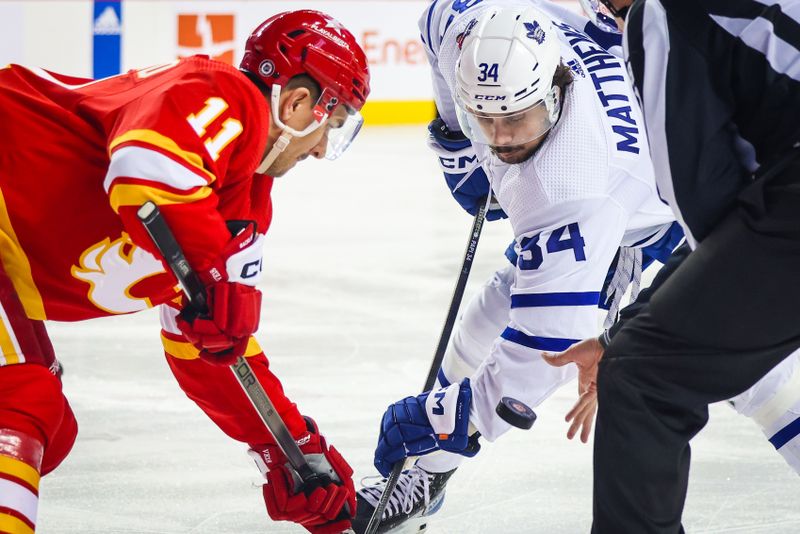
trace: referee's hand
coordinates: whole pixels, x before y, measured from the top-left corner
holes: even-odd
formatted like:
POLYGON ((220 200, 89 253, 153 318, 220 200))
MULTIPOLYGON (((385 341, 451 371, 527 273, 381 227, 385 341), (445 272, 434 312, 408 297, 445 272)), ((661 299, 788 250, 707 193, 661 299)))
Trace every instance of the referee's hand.
POLYGON ((597 395, 596 384, 598 364, 603 354, 604 350, 597 338, 590 338, 574 345, 560 354, 542 353, 544 361, 551 365, 558 367, 574 362, 578 368, 578 374, 579 398, 573 407, 564 419, 571 424, 567 434, 568 439, 572 439, 580 429, 580 438, 583 443, 587 442, 591 431, 597 407, 597 395))

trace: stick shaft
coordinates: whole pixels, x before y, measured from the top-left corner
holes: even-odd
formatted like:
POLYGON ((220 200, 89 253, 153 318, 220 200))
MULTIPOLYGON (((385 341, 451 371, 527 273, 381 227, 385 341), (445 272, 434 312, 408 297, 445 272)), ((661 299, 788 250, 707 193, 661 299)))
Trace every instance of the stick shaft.
MULTIPOLYGON (((248 362, 240 356, 235 363, 230 367, 251 403, 294 469, 304 482, 317 476, 306 461, 300 449, 263 388, 255 376, 248 362)), ((183 289, 192 306, 200 313, 207 313, 207 302, 205 288, 199 278, 186 259, 172 232, 155 204, 147 201, 138 211, 138 216, 183 289)))
POLYGON ((251 367, 244 357, 240 356, 230 368, 240 384, 251 403, 287 458, 290 464, 304 482, 308 482, 317 476, 306 461, 302 452, 277 411, 266 392, 256 378, 251 367))
POLYGON ((436 382, 437 375, 443 361, 446 350, 457 316, 471 269, 488 207, 489 199, 486 204, 481 207, 475 216, 470 233, 470 237, 466 248, 462 265, 456 284, 448 311, 431 365, 429 372, 424 383, 422 392, 430 390, 436 382))
MULTIPOLYGON (((481 206, 475 216, 471 230, 462 265, 438 344, 427 376, 423 388, 423 392, 430 390, 435 383, 457 315, 472 265, 491 196, 491 190, 485 203, 481 206)), ((396 487, 405 465, 405 460, 401 460, 395 464, 388 478, 379 502, 374 510, 364 534, 375 534, 390 497, 396 487)))

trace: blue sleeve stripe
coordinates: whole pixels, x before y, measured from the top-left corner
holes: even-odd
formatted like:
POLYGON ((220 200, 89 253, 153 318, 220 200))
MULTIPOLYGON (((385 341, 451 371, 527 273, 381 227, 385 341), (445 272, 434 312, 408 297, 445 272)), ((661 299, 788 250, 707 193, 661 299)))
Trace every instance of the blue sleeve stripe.
POLYGON ((557 352, 561 352, 581 340, 573 339, 555 338, 532 336, 527 335, 515 329, 507 327, 500 336, 508 341, 534 349, 545 351, 557 352))
POLYGON ((426 23, 427 35, 427 45, 431 52, 431 53, 435 55, 435 51, 433 49, 433 45, 431 37, 431 21, 434 9, 438 1, 439 0, 434 0, 431 4, 428 9, 428 14, 426 23))
POLYGON ((799 417, 790 423, 778 432, 771 438, 769 440, 776 449, 780 449, 784 445, 800 434, 800 417, 799 417))
POLYGON ((600 292, 562 292, 558 293, 520 294, 512 295, 511 300, 511 308, 542 307, 569 306, 597 306, 600 300, 600 292))
POLYGON ((446 387, 450 385, 451 385, 451 383, 447 378, 444 373, 442 368, 440 368, 438 372, 437 377, 442 387, 446 387))

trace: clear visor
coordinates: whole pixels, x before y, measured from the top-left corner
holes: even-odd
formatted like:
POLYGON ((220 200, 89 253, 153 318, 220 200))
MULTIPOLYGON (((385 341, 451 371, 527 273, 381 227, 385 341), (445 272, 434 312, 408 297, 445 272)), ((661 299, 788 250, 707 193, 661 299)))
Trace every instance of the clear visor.
POLYGON ((459 96, 456 97, 456 108, 458 120, 463 133, 473 142, 497 147, 508 147, 524 145, 542 136, 550 130, 558 119, 559 110, 557 101, 558 89, 554 86, 543 100, 525 109, 516 112, 499 114, 487 113, 472 109, 463 102, 459 96))
POLYGON ((307 127, 300 131, 290 128, 280 120, 279 109, 281 86, 274 84, 270 103, 274 122, 284 131, 294 138, 304 137, 324 126, 326 142, 326 159, 333 160, 339 157, 347 148, 358 133, 363 123, 363 118, 359 112, 351 109, 344 104, 340 103, 338 98, 329 90, 324 90, 313 108, 313 120, 307 127))
POLYGON ((359 132, 363 124, 363 116, 357 111, 350 110, 344 119, 338 118, 336 112, 329 120, 326 127, 327 144, 326 149, 325 158, 329 160, 334 160, 341 156, 350 145, 359 132))

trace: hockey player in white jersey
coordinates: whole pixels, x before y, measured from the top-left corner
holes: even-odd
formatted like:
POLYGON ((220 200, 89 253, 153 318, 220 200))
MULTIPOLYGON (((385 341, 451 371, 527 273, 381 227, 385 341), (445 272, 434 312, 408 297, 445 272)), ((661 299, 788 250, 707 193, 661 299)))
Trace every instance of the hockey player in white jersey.
MULTIPOLYGON (((432 3, 419 22, 434 72, 436 102, 442 121, 434 132, 434 147, 454 189, 479 186, 470 177, 484 170, 498 202, 490 213, 491 219, 507 214, 515 236, 516 265, 499 270, 463 313, 439 374, 440 390, 401 400, 389 407, 383 419, 374 462, 384 477, 395 462, 413 454, 422 458, 401 476, 377 532, 414 530, 441 506, 444 486, 464 455, 474 454, 477 432, 492 442, 510 427, 493 412, 502 395, 515 397, 534 407, 577 374, 573 366, 554 368, 542 361, 541 352, 562 351, 579 340, 598 335, 598 306, 608 269, 619 247, 654 247, 657 252, 671 251, 677 235, 671 212, 658 198, 641 119, 621 61, 583 32, 587 21, 552 4, 493 0, 460 0, 432 3), (453 132, 460 131, 469 139, 461 142, 453 132)), ((362 532, 385 485, 381 482, 360 490, 355 530, 362 532)), ((462 192, 461 205, 476 203, 482 191, 475 189, 462 192)))
MULTIPOLYGON (((516 265, 501 269, 464 312, 446 355, 438 380, 445 388, 443 397, 408 398, 391 407, 383 423, 375 464, 384 476, 407 451, 415 455, 442 448, 456 453, 425 456, 403 476, 385 514, 379 532, 390 530, 413 515, 430 514, 440 505, 443 485, 460 462, 470 436, 476 431, 493 441, 510 427, 493 413, 500 398, 507 394, 535 407, 561 385, 575 378, 575 368, 554 368, 541 361, 541 350, 561 351, 579 339, 597 335, 600 292, 619 246, 647 245, 671 238, 672 214, 657 196, 638 110, 632 104, 621 62, 586 37, 597 52, 593 61, 585 61, 564 44, 547 17, 534 8, 498 9, 498 1, 434 3, 420 21, 435 77, 437 107, 448 131, 463 131, 477 150, 477 161, 467 140, 461 152, 440 150, 443 166, 462 167, 464 184, 482 162, 499 203, 490 213, 490 218, 507 213, 516 239, 516 265), (597 89, 591 75, 595 69, 604 78, 597 89), (433 421, 437 409, 447 421, 433 421), (396 419, 401 412, 411 415, 405 422, 396 419), (601 97, 609 98, 609 111, 604 108, 601 97), (438 422, 450 427, 444 433, 438 422)), ((379 484, 361 490, 354 529, 360 531, 359 517, 368 520, 383 487, 379 484)), ((446 135, 439 135, 439 142, 447 143, 446 135)))

